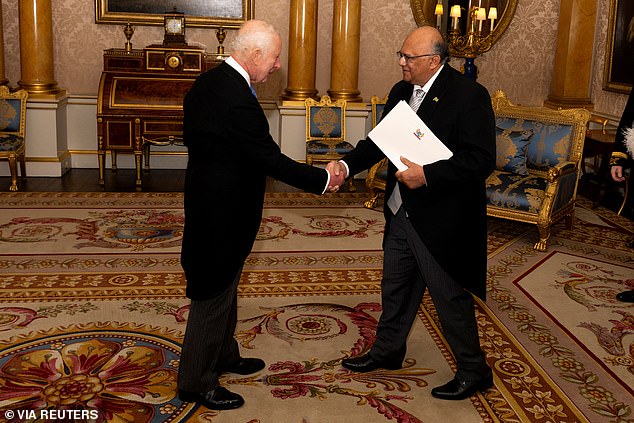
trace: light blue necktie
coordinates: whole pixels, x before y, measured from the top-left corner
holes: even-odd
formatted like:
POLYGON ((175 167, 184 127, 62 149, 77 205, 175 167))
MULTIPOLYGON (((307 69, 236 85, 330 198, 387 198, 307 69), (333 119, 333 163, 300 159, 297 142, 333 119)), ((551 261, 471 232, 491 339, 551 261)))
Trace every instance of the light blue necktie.
MULTIPOLYGON (((399 185, 398 180, 388 200, 388 206, 395 216, 402 204, 402 199, 400 193, 399 185)), ((417 88, 414 92, 409 102, 410 106, 416 113, 426 93, 421 88, 417 88)))
POLYGON ((251 84, 250 87, 252 93, 255 98, 257 98, 257 94, 253 86, 251 84))

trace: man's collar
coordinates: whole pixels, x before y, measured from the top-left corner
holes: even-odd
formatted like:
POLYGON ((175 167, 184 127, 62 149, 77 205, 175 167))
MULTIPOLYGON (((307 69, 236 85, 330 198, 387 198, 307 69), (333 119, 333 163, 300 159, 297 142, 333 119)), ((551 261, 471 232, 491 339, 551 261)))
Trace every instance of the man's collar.
POLYGON ((429 92, 430 89, 434 82, 437 78, 439 74, 442 70, 445 65, 443 65, 445 64, 441 65, 437 71, 422 87, 417 85, 414 86, 414 89, 418 88, 422 88, 425 93, 429 92))
POLYGON ((234 56, 229 56, 225 61, 228 65, 235 69, 246 81, 249 86, 251 86, 250 79, 248 72, 232 57, 234 56))

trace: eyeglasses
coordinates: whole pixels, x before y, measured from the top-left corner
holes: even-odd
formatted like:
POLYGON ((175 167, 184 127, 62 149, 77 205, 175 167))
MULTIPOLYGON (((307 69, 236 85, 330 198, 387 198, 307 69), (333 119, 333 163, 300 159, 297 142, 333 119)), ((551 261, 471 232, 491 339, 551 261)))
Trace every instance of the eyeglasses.
POLYGON ((435 54, 435 53, 428 54, 414 55, 415 56, 405 54, 400 51, 396 52, 397 57, 399 60, 404 58, 406 62, 410 62, 418 58, 424 57, 435 56, 439 56, 439 54, 435 54))

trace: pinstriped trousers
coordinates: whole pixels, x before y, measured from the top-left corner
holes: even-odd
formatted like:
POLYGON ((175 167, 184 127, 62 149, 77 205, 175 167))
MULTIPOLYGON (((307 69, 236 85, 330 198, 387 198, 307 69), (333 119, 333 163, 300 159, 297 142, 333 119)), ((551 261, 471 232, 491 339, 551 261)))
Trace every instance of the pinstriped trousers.
POLYGON ((218 379, 222 369, 237 362, 240 358, 239 348, 234 336, 237 323, 237 289, 242 270, 240 269, 231 285, 224 291, 218 295, 206 300, 196 301, 191 302, 187 324, 182 349, 178 377, 178 389, 195 393, 203 393, 216 388, 219 384, 218 379))
POLYGON ((431 255, 401 207, 395 216, 391 218, 384 245, 384 258, 382 288, 382 310, 377 329, 377 338, 369 354, 376 360, 393 362, 405 357, 407 338, 417 314, 424 292, 428 289, 438 314, 444 335, 456 359, 458 369, 457 374, 464 379, 479 379, 489 375, 490 371, 480 346, 475 315, 473 297, 446 273, 431 255))

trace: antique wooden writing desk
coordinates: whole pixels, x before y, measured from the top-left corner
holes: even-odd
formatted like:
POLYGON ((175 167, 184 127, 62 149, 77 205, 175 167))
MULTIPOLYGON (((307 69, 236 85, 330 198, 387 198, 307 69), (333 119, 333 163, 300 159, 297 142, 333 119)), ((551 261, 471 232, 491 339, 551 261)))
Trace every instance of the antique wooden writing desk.
POLYGON ((149 145, 159 145, 182 144, 183 122, 183 98, 199 74, 218 65, 223 60, 219 56, 206 54, 203 48, 182 43, 173 45, 165 44, 151 45, 141 50, 131 49, 108 49, 104 51, 104 69, 100 79, 97 110, 97 125, 99 176, 99 184, 104 185, 105 154, 108 150, 111 154, 113 171, 116 171, 116 156, 118 152, 133 153, 135 160, 137 190, 141 189, 141 168, 145 157, 145 168, 149 170, 149 145))

